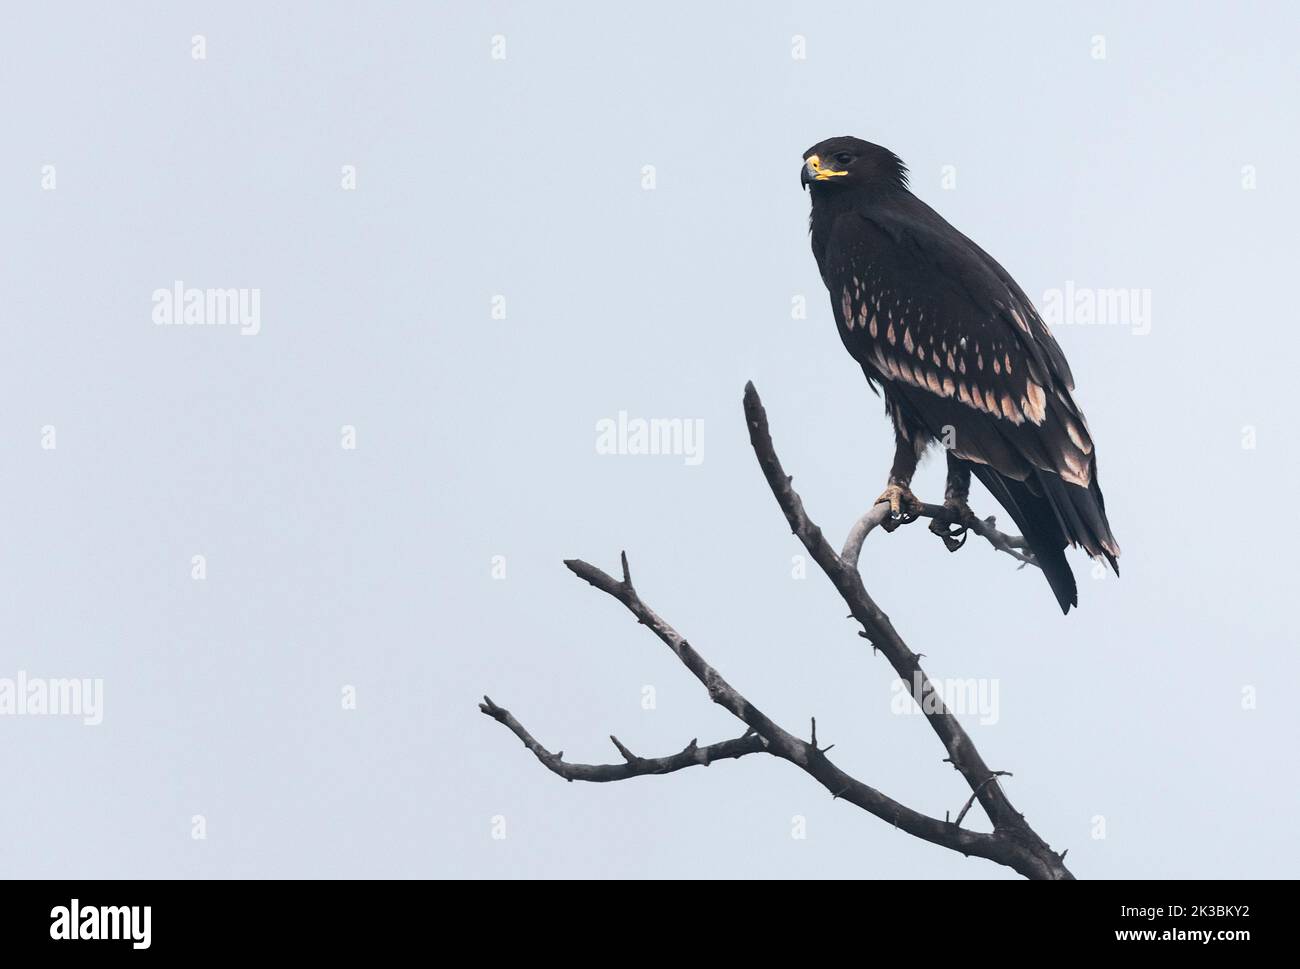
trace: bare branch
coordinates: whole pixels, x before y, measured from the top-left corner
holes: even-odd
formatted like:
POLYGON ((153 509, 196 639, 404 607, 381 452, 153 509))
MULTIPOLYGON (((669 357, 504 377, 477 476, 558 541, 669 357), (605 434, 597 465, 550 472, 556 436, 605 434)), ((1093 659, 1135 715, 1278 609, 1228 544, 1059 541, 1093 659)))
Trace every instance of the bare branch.
POLYGON ((1009 801, 962 726, 948 710, 921 667, 918 658, 897 633, 889 619, 867 593, 856 565, 841 558, 831 547, 818 527, 808 518, 802 502, 775 453, 764 408, 752 382, 745 386, 744 405, 751 443, 765 477, 792 530, 849 606, 851 616, 861 624, 867 639, 884 654, 908 688, 948 752, 948 759, 961 774, 994 826, 994 834, 1005 834, 1015 840, 1021 849, 1014 862, 1005 862, 1030 877, 1054 879, 1073 878, 1055 853, 1036 835, 1009 801))
MULTIPOLYGON (((961 772, 972 792, 955 822, 933 818, 912 809, 843 772, 818 748, 815 718, 811 722, 811 742, 804 742, 772 721, 726 681, 673 627, 642 601, 632 582, 626 553, 621 554, 622 580, 578 559, 564 562, 574 574, 622 603, 640 623, 650 628, 705 687, 711 699, 747 725, 741 737, 702 748, 693 740, 681 753, 661 758, 641 759, 612 735, 610 739, 624 759, 621 765, 564 764, 563 752, 551 754, 508 712, 485 696, 480 711, 508 727, 548 769, 567 780, 614 781, 763 752, 790 762, 818 781, 836 799, 846 800, 918 838, 965 854, 988 858, 1035 879, 1072 879, 1063 863, 1064 853, 1057 855, 1037 836, 1010 803, 996 780, 1009 772, 989 770, 959 723, 952 717, 920 667, 918 654, 912 652, 865 590, 856 563, 865 535, 884 522, 884 506, 872 510, 855 526, 841 559, 809 517, 774 451, 763 407, 752 384, 746 385, 745 408, 751 441, 761 468, 793 532, 832 581, 873 646, 883 652, 908 686, 948 753, 946 760, 961 772), (977 799, 994 825, 992 833, 975 832, 959 826, 977 799)), ((990 520, 959 522, 1013 555, 1024 541, 999 533, 990 520)), ((956 524, 956 514, 947 509, 927 505, 925 517, 956 524)))
MULTIPOLYGON (((576 575, 621 602, 639 622, 650 628, 704 686, 712 700, 746 723, 763 742, 768 753, 789 761, 813 777, 836 798, 846 800, 914 836, 966 854, 989 858, 1009 865, 1013 845, 999 833, 979 833, 933 818, 911 809, 839 769, 814 744, 803 741, 769 719, 747 699, 733 688, 675 629, 646 605, 629 581, 619 581, 588 562, 568 559, 565 563, 576 575)), ((543 760, 552 771, 557 768, 543 760)))
POLYGON ((573 764, 562 762, 563 753, 553 754, 536 741, 514 716, 485 696, 479 707, 481 711, 510 729, 547 769, 569 781, 612 782, 643 775, 671 773, 692 766, 707 766, 714 761, 739 758, 748 754, 766 752, 765 744, 758 735, 749 735, 703 747, 693 740, 681 752, 667 757, 641 758, 633 754, 615 737, 609 737, 626 761, 622 764, 602 765, 573 764))
MULTIPOLYGON (((985 538, 993 547, 1014 557, 1023 564, 1038 565, 1033 556, 1025 551, 1027 544, 1023 537, 1005 534, 997 529, 994 518, 980 519, 972 515, 968 517, 958 515, 953 509, 940 505, 923 503, 917 517, 927 518, 949 525, 959 525, 985 538)), ((879 502, 861 516, 850 530, 839 557, 850 566, 857 567, 862 547, 868 534, 877 527, 887 524, 889 516, 889 505, 879 502)))
MULTIPOLYGON (((956 819, 953 823, 959 826, 964 818, 975 802, 978 791, 972 793, 960 811, 956 819)), ((994 771, 989 778, 984 781, 981 787, 992 781, 998 776, 1014 776, 1008 771, 994 771)))

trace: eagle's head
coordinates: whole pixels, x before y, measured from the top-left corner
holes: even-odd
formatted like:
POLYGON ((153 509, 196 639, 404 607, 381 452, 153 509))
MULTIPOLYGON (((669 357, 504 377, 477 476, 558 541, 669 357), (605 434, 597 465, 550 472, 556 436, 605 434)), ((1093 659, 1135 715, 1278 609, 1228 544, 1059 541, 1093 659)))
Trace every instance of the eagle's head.
POLYGON ((892 152, 887 149, 851 136, 843 136, 825 140, 807 150, 803 156, 804 163, 801 172, 801 184, 805 187, 813 186, 814 191, 879 184, 890 184, 903 187, 907 186, 907 169, 901 160, 892 152))

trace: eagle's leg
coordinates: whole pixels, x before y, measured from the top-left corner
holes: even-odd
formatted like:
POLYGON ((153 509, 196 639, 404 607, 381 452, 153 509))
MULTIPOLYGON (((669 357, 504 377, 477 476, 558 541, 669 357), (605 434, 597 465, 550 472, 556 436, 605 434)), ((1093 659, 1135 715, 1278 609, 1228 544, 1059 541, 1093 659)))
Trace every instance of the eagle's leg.
POLYGON ((886 489, 876 500, 875 504, 888 503, 894 525, 915 521, 921 509, 921 504, 909 488, 925 443, 923 439, 918 441, 908 440, 902 433, 896 433, 896 450, 886 489))
POLYGON ((949 451, 947 455, 948 468, 944 504, 951 517, 947 520, 934 519, 929 526, 930 530, 941 537, 949 551, 955 551, 963 546, 967 537, 968 523, 973 516, 968 504, 971 475, 969 466, 957 458, 949 451))

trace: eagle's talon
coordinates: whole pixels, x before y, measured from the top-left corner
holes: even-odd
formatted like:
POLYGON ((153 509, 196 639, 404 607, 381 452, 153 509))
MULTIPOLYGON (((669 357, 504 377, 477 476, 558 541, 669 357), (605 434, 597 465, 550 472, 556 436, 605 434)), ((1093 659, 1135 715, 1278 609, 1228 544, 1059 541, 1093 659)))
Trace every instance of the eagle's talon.
POLYGON ((928 528, 941 538, 950 552, 954 552, 963 547, 969 534, 970 526, 977 520, 965 501, 950 495, 943 504, 949 515, 946 519, 934 518, 928 528))
POLYGON ((894 483, 890 483, 882 494, 876 500, 874 504, 888 503, 891 514, 882 524, 886 531, 892 531, 899 526, 913 522, 918 518, 922 509, 922 503, 918 500, 907 486, 894 483))
POLYGON ((964 524, 952 523, 939 519, 933 519, 929 526, 929 530, 940 537, 948 550, 954 552, 963 547, 969 535, 968 527, 964 524))

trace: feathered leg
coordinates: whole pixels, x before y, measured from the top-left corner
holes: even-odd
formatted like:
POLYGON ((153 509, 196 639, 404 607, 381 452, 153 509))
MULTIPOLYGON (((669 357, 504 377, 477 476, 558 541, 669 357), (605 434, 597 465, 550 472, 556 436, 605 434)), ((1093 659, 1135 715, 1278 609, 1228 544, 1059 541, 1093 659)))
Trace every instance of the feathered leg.
POLYGON ((900 523, 914 521, 918 515, 921 504, 909 488, 925 443, 923 438, 910 439, 896 429, 896 450, 886 489, 876 500, 875 504, 889 503, 892 518, 900 523))

